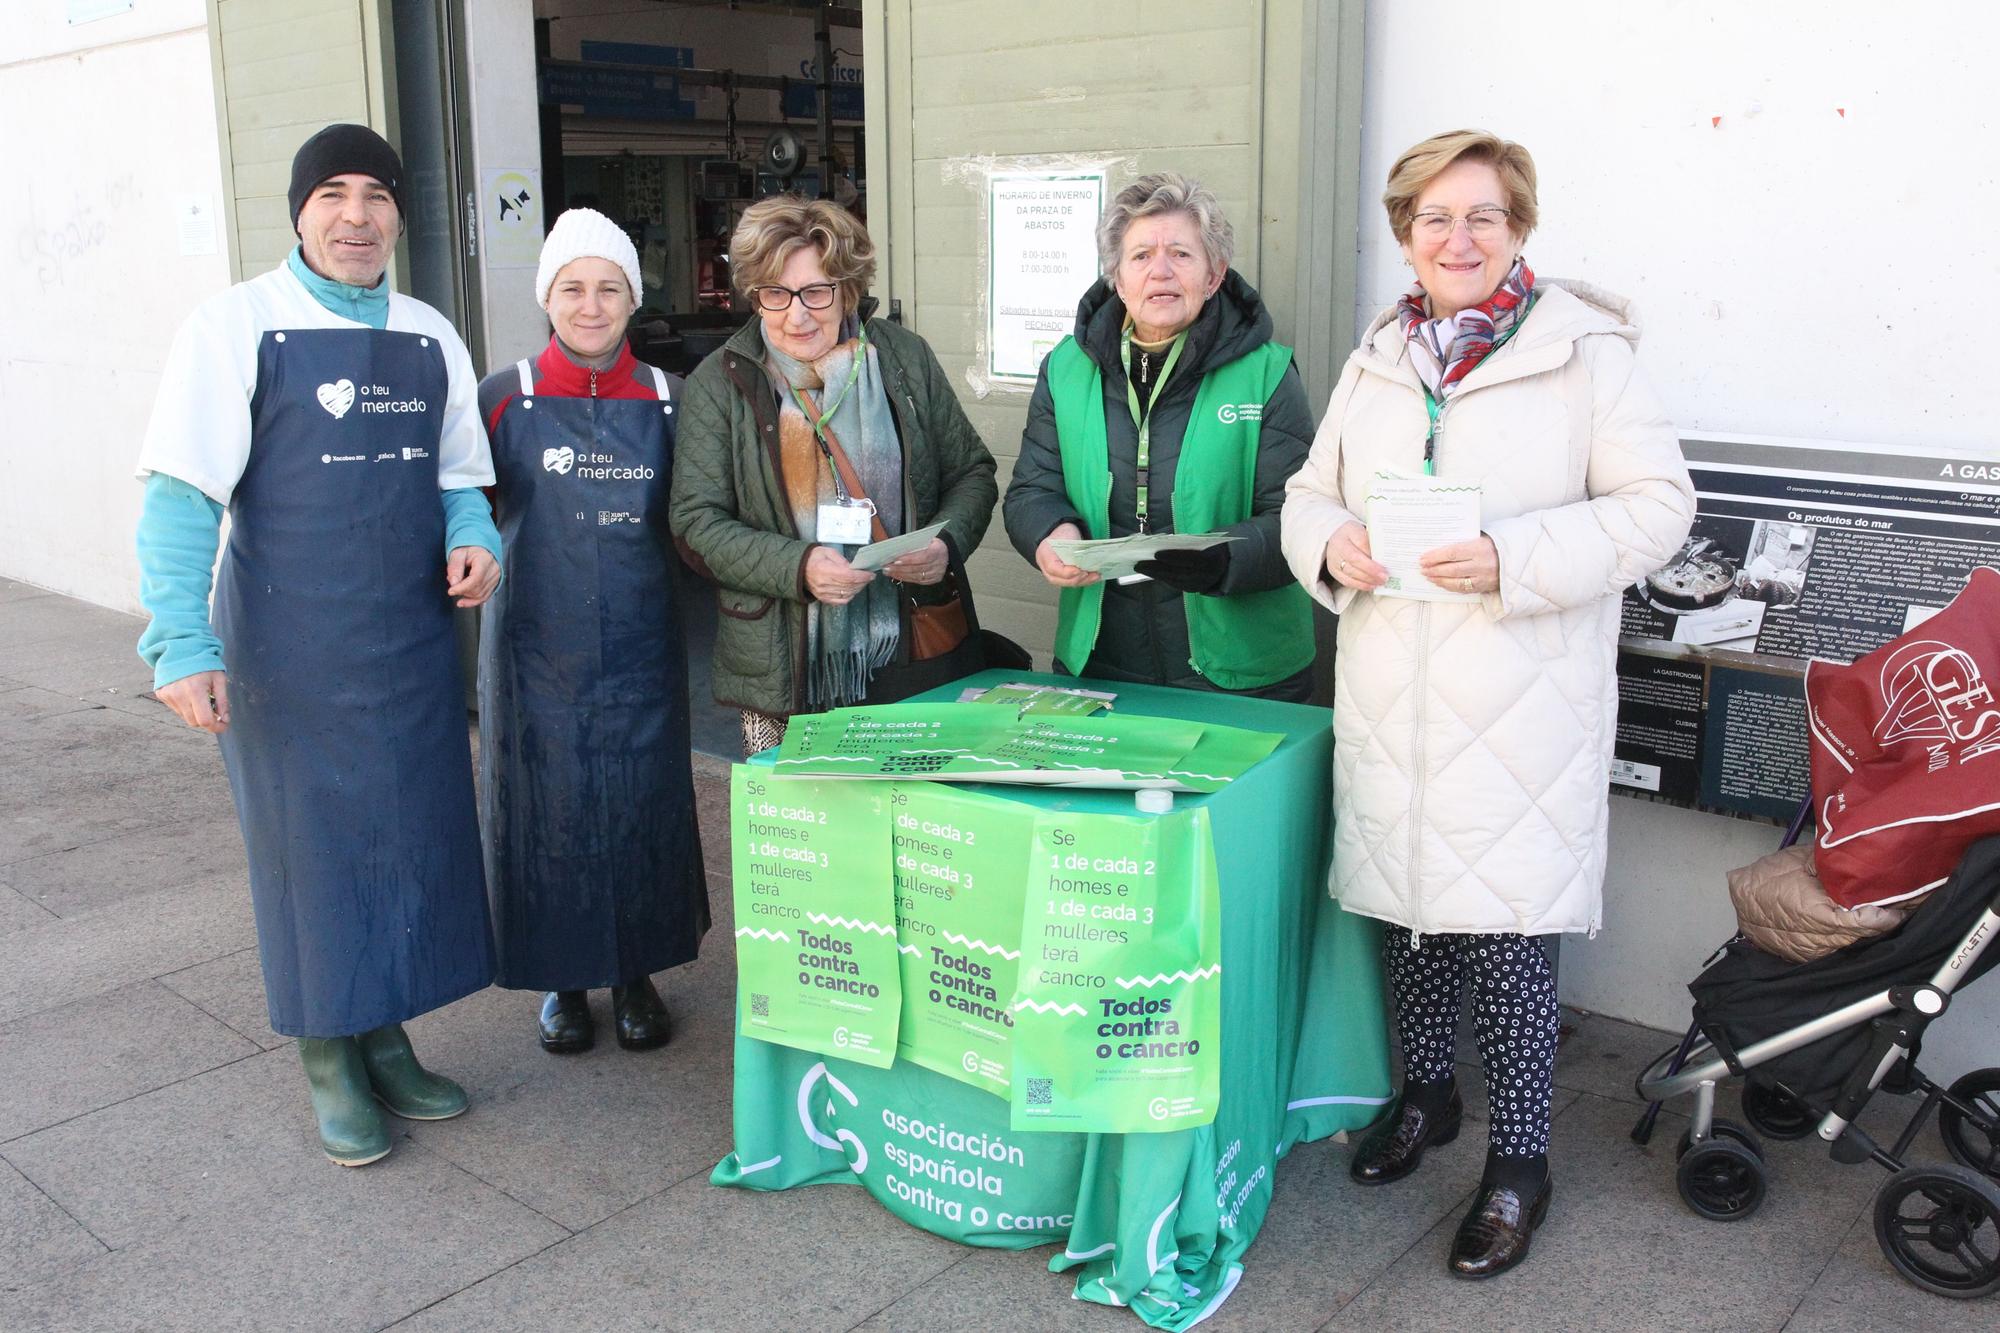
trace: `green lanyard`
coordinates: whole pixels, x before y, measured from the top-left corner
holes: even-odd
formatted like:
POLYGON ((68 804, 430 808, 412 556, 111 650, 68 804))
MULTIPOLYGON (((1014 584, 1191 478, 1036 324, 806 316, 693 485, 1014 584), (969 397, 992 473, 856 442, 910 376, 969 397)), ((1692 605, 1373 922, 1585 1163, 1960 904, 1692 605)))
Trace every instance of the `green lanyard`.
POLYGON ((1423 464, 1425 476, 1435 476, 1434 458, 1436 437, 1443 408, 1443 404, 1433 394, 1427 385, 1423 387, 1424 398, 1429 424, 1424 446, 1423 464))
POLYGON ((1138 436, 1136 467, 1137 476, 1136 511, 1138 530, 1142 533, 1149 531, 1147 522, 1149 483, 1150 428, 1153 408, 1173 371, 1186 341, 1185 330, 1175 338, 1160 372, 1151 389, 1143 412, 1130 374, 1132 331, 1129 323, 1121 334, 1121 365, 1125 368, 1128 405, 1138 436))
MULTIPOLYGON (((1445 403, 1436 396, 1427 385, 1422 385, 1428 420, 1428 428, 1424 444, 1423 466, 1425 475, 1434 477, 1436 440, 1445 403)), ((1481 360, 1494 354, 1511 339, 1525 321, 1540 293, 1536 291, 1531 294, 1520 316, 1488 350, 1481 360)))
POLYGON ((858 326, 858 343, 846 381, 822 414, 818 411, 804 389, 793 385, 793 392, 805 415, 812 425, 816 440, 832 474, 836 495, 843 499, 848 498, 838 470, 834 465, 825 429, 857 382, 867 350, 865 324, 858 326))

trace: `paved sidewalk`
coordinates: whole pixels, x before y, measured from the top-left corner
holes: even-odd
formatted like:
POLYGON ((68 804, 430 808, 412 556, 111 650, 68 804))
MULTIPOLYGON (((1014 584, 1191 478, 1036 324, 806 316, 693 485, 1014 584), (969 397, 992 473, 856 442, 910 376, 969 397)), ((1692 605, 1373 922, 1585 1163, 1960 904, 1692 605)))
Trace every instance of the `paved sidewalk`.
MULTIPOLYGON (((319 1154, 296 1053, 267 1028, 240 841, 215 746, 146 697, 134 619, 0 579, 0 1328, 8 1329, 709 1329, 1141 1329, 1132 1314, 1071 1301, 1069 1278, 1046 1272, 1048 1251, 969 1251, 902 1225, 857 1189, 830 1187, 768 1195, 709 1188, 706 1175, 730 1145, 732 955, 723 762, 698 756, 715 927, 701 961, 659 978, 679 1031, 664 1051, 550 1058, 533 1041, 534 996, 490 990, 410 1025, 421 1052, 472 1091, 474 1112, 454 1122, 398 1126, 392 1157, 361 1171, 337 1170, 319 1154)), ((1474 1126, 1401 1186, 1366 1192, 1347 1182, 1345 1145, 1307 1144, 1279 1166, 1275 1204, 1237 1292, 1208 1326, 1219 1329, 1475 1328, 1870 1330, 1994 1325, 2000 1300, 1967 1306, 1921 1295, 1895 1277, 1875 1246, 1868 1212, 1880 1170, 1835 1167, 1807 1143, 1767 1144, 1772 1193, 1759 1215, 1735 1226, 1700 1222, 1676 1199, 1672 1150, 1684 1122, 1669 1114, 1649 1149, 1630 1144, 1634 1070, 1670 1039, 1657 1032, 1573 1013, 1556 1075, 1555 1206, 1527 1267, 1487 1285, 1452 1282, 1442 1257, 1480 1172, 1484 1135, 1474 1126)), ((1471 1113, 1484 1117, 1476 1067, 1466 1068, 1471 1113)), ((1918 1157, 1943 1160, 1934 1132, 1918 1157)))

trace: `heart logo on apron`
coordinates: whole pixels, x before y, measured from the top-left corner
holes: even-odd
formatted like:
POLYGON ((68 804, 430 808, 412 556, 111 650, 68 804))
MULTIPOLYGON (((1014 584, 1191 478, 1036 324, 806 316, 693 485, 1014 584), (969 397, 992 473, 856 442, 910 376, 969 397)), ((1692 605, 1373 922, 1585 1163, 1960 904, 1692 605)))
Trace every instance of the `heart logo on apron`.
POLYGON ((355 386, 350 379, 343 378, 334 383, 322 383, 316 390, 318 403, 336 419, 342 418, 352 405, 355 397, 355 386))
POLYGON ((567 474, 572 468, 574 461, 574 449, 568 445, 560 448, 546 448, 543 454, 543 464, 545 469, 560 474, 567 474))

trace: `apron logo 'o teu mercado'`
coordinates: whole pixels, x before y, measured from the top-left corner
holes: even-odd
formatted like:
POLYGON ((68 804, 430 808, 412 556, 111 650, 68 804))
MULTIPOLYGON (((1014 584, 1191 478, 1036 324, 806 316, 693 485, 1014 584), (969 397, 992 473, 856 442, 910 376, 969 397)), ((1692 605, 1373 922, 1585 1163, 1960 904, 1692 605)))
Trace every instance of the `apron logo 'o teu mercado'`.
POLYGON ((571 471, 575 458, 573 447, 564 446, 559 448, 546 448, 543 452, 543 465, 545 470, 564 475, 571 471))
POLYGON ((336 382, 319 384, 316 394, 319 404, 336 419, 342 418, 354 403, 356 390, 353 380, 342 378, 336 382))

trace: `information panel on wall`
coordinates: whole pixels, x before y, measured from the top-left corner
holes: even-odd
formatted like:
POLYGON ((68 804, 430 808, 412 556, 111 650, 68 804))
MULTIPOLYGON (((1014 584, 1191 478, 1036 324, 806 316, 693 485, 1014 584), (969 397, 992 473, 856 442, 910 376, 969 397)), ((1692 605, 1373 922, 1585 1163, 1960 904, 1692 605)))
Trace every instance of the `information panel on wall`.
POLYGON ((988 374, 992 379, 1033 383, 1043 358, 1072 329, 1079 300, 1098 277, 1096 229, 1103 203, 1105 177, 1101 174, 995 173, 989 180, 988 374))
POLYGON ((1805 795, 1808 774, 1802 674, 1812 657, 1848 662, 1894 638, 1949 603, 1977 565, 2000 566, 2000 463, 1954 453, 1754 436, 1700 435, 1681 441, 1699 498, 1692 534, 1666 566, 1627 592, 1622 609, 1619 720, 1613 789, 1722 812, 1787 819, 1805 795))

